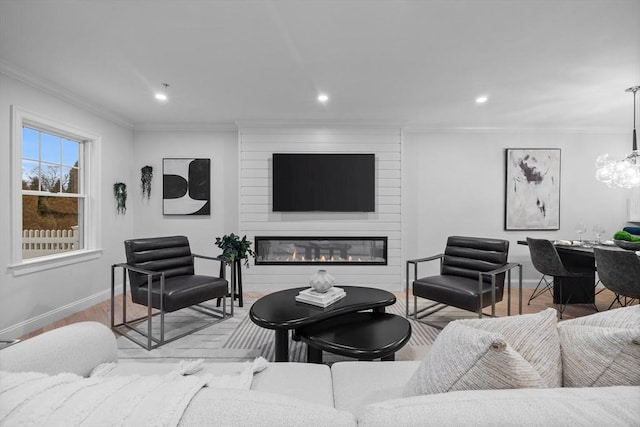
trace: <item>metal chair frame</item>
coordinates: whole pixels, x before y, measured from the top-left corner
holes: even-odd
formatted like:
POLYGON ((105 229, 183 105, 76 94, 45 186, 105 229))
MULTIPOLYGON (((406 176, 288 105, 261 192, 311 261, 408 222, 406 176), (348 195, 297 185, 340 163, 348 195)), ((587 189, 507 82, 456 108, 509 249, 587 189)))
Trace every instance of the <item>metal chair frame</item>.
POLYGON ((546 275, 543 275, 539 281, 537 285, 529 299, 526 305, 529 305, 532 300, 540 296, 548 291, 553 298, 553 280, 547 280, 546 275))
MULTIPOLYGON (((126 263, 120 263, 111 265, 111 329, 126 338, 147 350, 151 350, 220 322, 233 316, 233 301, 231 301, 231 313, 227 313, 226 306, 226 297, 222 298, 222 310, 205 304, 196 304, 189 307, 185 307, 210 316, 215 320, 167 339, 165 335, 165 328, 163 302, 164 298, 160 297, 160 307, 154 314, 152 304, 152 284, 155 277, 160 277, 160 295, 164 295, 165 279, 165 273, 142 269, 126 263), (129 271, 143 274, 147 276, 147 315, 134 319, 128 320, 126 315, 127 301, 127 276, 129 271), (115 272, 117 268, 122 268, 122 317, 120 323, 115 324, 115 272), (160 337, 154 337, 152 333, 152 319, 160 315, 160 337), (146 342, 133 337, 125 331, 134 332, 146 338, 146 342), (142 330, 135 325, 147 320, 147 332, 142 330)), ((193 254, 191 257, 225 262, 218 257, 214 257, 193 254)))
MULTIPOLYGON (((483 299, 482 292, 484 281, 484 277, 491 276, 491 293, 492 297, 491 308, 491 317, 495 317, 496 291, 496 276, 506 272, 507 276, 507 315, 511 316, 511 273, 514 268, 518 268, 519 272, 519 309, 518 313, 522 315, 522 265, 518 263, 508 263, 501 267, 487 272, 479 272, 478 276, 479 294, 479 300, 478 318, 483 318, 483 299)), ((443 327, 434 323, 420 320, 447 307, 445 303, 436 302, 419 310, 417 308, 417 296, 413 296, 413 313, 409 312, 410 267, 410 264, 413 264, 414 281, 418 279, 418 265, 423 262, 439 260, 442 267, 444 253, 429 257, 410 260, 406 260, 406 295, 405 316, 419 322, 438 329, 442 329, 443 327), (425 313, 420 316, 417 316, 421 313, 425 313)))

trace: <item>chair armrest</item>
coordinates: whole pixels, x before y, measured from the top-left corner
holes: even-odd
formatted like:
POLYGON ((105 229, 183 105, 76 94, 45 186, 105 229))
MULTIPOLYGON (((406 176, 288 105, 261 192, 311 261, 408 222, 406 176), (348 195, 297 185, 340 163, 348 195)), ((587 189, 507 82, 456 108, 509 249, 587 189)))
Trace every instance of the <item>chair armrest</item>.
POLYGON ((192 254, 193 257, 198 258, 204 259, 217 261, 221 262, 225 262, 225 260, 224 260, 219 256, 214 257, 197 254, 192 254))
POLYGON ((430 261, 442 258, 445 255, 442 253, 440 254, 428 257, 416 259, 409 260, 405 261, 409 264, 410 263, 416 264, 422 262, 430 261))
POLYGON ((220 268, 219 277, 223 279, 226 279, 226 264, 227 266, 226 260, 222 259, 221 255, 213 257, 212 256, 208 256, 197 254, 193 254, 191 255, 195 258, 199 258, 207 260, 219 261, 220 263, 220 268))
POLYGON ((494 276, 515 268, 521 266, 521 264, 517 263, 508 263, 503 266, 499 268, 490 271, 484 272, 479 272, 479 275, 482 276, 486 275, 489 276, 494 276))
POLYGON ((0 365, 2 370, 12 372, 39 372, 52 375, 65 372, 72 373, 85 377, 89 375, 94 368, 100 364, 117 361, 117 346, 114 334, 108 327, 100 323, 92 321, 71 324, 49 331, 6 348, 0 351, 0 365))
POLYGON ((164 272, 161 272, 144 269, 137 267, 131 265, 126 263, 122 263, 118 264, 115 264, 112 266, 116 267, 120 267, 126 270, 130 270, 139 273, 147 275, 155 276, 156 275, 164 275, 164 272))

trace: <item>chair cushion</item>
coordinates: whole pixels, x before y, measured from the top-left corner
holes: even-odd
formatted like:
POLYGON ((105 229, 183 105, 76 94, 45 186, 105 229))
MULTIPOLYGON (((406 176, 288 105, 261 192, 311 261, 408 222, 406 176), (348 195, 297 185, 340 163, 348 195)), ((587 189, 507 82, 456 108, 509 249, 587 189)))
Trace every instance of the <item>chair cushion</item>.
POLYGON ((596 387, 618 385, 640 385, 640 306, 636 306, 615 309, 576 319, 560 322, 558 326, 562 354, 564 387, 596 387))
MULTIPOLYGON (((201 275, 188 275, 184 276, 176 276, 165 279, 164 311, 171 312, 216 298, 226 296, 228 292, 228 280, 216 277, 201 275)), ((136 290, 132 290, 132 300, 137 303, 146 305, 147 301, 147 286, 141 286, 136 290)), ((159 281, 154 281, 152 285, 152 305, 155 309, 160 307, 160 286, 159 281)))
MULTIPOLYGON (((442 262, 441 271, 441 275, 450 275, 466 277, 472 279, 477 279, 478 273, 480 271, 484 272, 493 270, 502 266, 507 263, 509 243, 507 240, 486 238, 459 236, 450 236, 447 240, 447 244, 442 262)), ((498 285, 502 286, 504 279, 504 274, 500 274, 496 279, 498 285)), ((483 281, 490 282, 490 277, 483 277, 483 281)))
MULTIPOLYGON (((443 275, 438 275, 418 279, 413 282, 413 294, 416 296, 440 302, 444 304, 475 312, 479 311, 479 281, 477 277, 474 279, 459 276, 443 275)), ((483 284, 482 303, 483 308, 491 305, 491 284, 483 284)), ((502 301, 503 297, 503 288, 496 285, 496 302, 502 301)))
POLYGON ((561 361, 559 340, 556 325, 556 311, 552 308, 539 313, 502 318, 460 320, 452 322, 439 334, 430 351, 416 372, 404 388, 404 396, 439 393, 457 390, 476 389, 492 389, 534 387, 557 387, 561 385, 561 361))

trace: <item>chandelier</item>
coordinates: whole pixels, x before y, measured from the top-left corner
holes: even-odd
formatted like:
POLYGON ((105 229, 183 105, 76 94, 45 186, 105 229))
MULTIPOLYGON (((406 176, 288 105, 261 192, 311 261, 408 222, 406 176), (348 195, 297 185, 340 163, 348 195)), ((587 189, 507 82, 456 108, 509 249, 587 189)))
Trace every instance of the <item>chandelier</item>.
POLYGON ((635 123, 636 113, 636 92, 640 90, 640 86, 635 86, 624 90, 627 92, 632 92, 634 96, 633 143, 631 153, 621 160, 616 160, 610 159, 608 153, 600 156, 596 159, 596 179, 606 184, 610 187, 629 188, 640 187, 640 155, 637 148, 636 129, 635 123))

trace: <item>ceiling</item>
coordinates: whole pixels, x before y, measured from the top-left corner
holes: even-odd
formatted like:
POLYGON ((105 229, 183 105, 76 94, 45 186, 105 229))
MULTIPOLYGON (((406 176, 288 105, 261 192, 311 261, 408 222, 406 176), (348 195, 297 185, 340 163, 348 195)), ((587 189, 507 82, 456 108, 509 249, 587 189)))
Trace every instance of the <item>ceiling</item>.
POLYGON ((159 125, 212 125, 271 121, 393 124, 430 128, 501 127, 508 128, 631 129, 633 96, 623 90, 640 83, 640 0, 425 0, 421 1, 363 0, 219 0, 0 0, 0 71, 103 112, 135 127, 159 125), (158 103, 152 96, 165 82, 169 84, 169 103, 158 103), (325 106, 315 100, 321 90, 331 97, 325 106), (490 97, 487 103, 478 106, 474 99, 482 94, 490 97))

